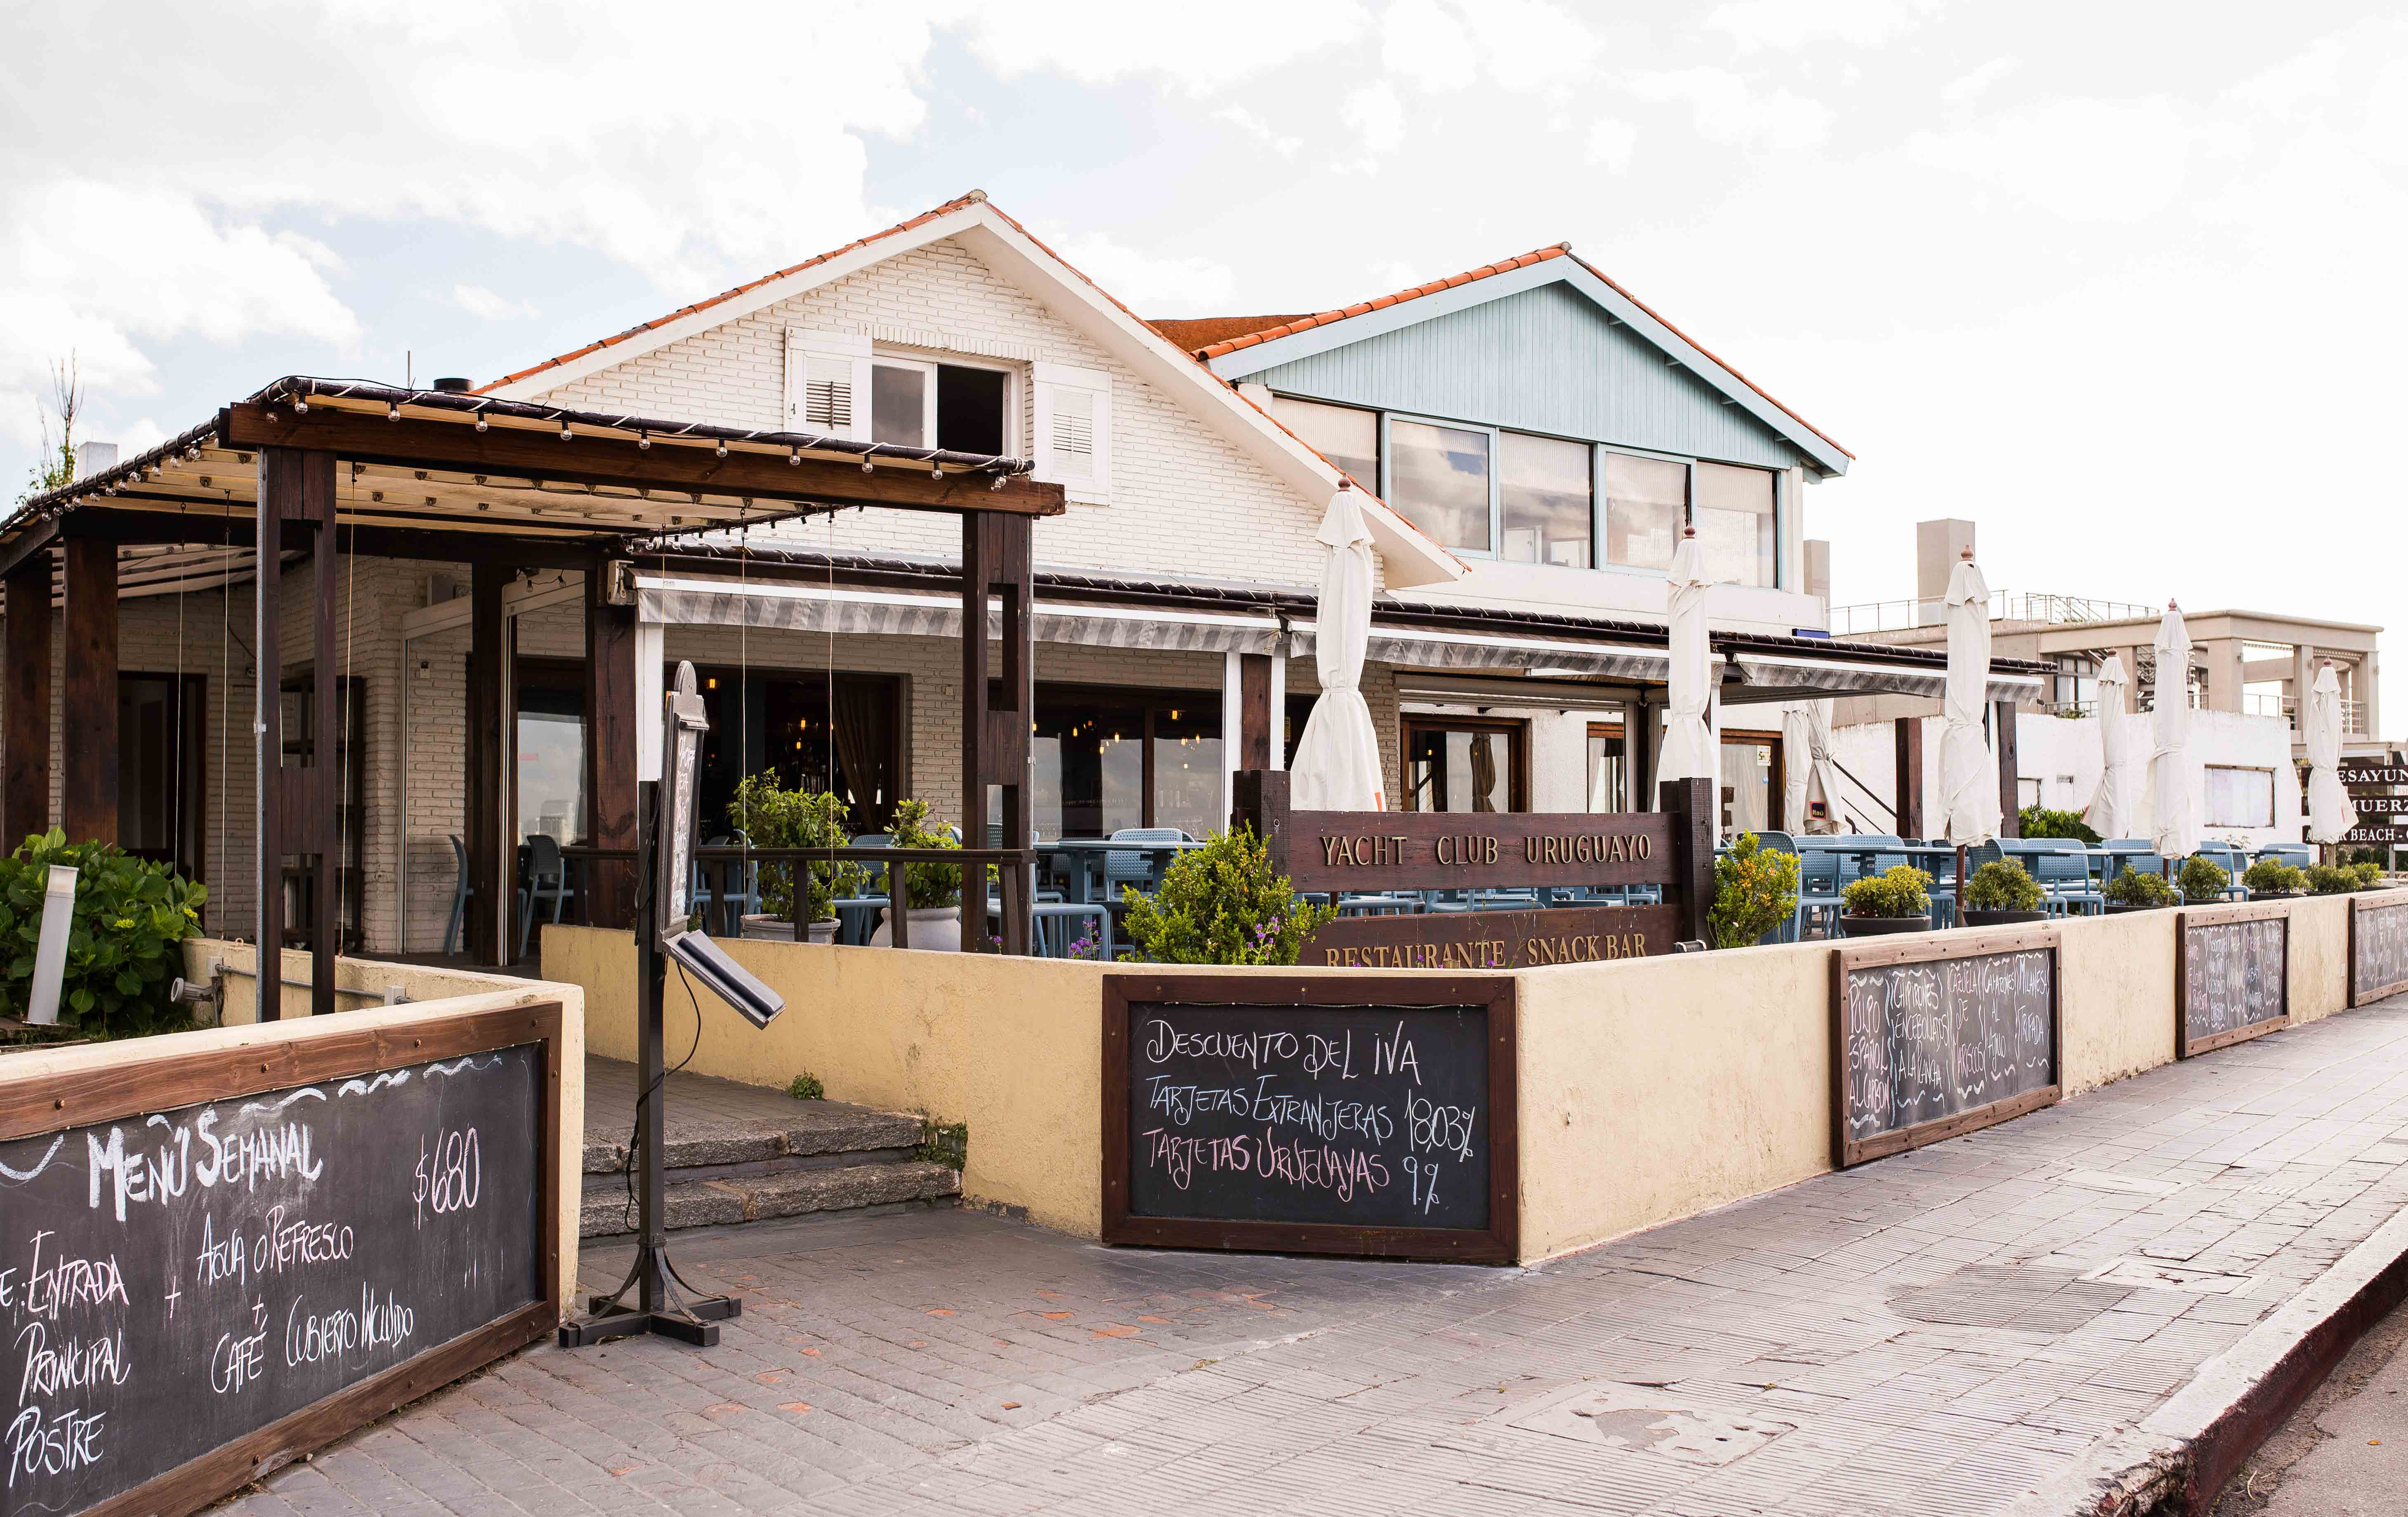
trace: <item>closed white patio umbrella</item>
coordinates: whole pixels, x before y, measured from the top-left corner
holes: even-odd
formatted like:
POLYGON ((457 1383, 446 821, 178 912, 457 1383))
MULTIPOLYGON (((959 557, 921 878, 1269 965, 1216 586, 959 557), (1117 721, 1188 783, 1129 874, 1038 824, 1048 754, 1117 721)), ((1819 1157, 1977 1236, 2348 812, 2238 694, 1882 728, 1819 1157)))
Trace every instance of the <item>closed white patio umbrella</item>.
POLYGON ((1820 699, 1807 706, 1809 743, 1813 772, 1813 794, 1809 799, 1822 799, 1825 809, 1821 819, 1809 822, 1807 832, 1835 836, 1844 830, 1841 813, 1839 768, 1834 752, 1831 717, 1833 702, 1820 699))
POLYGON ((1667 572, 1670 619, 1666 729, 1656 769, 1657 781, 1691 779, 1719 780, 1720 770, 1710 720, 1713 665, 1706 616, 1706 601, 1710 586, 1705 572, 1702 549, 1692 528, 1685 528, 1667 572))
POLYGON ((2311 771, 2308 791, 2309 811, 2306 833, 2308 840, 2320 844, 2338 844, 2357 823, 2356 809, 2337 772, 2343 734, 2343 714, 2339 680, 2332 664, 2323 663, 2313 685, 2307 707, 2304 734, 2311 771))
POLYGON ((1806 707, 1793 706, 1784 708, 1782 717, 1782 748, 1784 780, 1783 824, 1794 834, 1813 831, 1809 810, 1812 772, 1811 737, 1806 707))
POLYGON ((1947 654, 1940 772, 1942 835, 1950 844, 1971 846, 1994 840, 2000 828, 1999 775, 1985 731, 1991 641, 1986 582, 1967 550, 1952 571, 1945 600, 1947 654))
POLYGON ((2104 838, 2137 837, 2143 791, 2143 740, 2136 716, 2127 708, 2130 677, 2118 654, 2109 653, 2098 679, 2099 719, 2103 765, 2100 783, 2088 809, 2087 822, 2104 838))
POLYGON ((1315 610, 1315 657, 1322 691, 1311 712, 1291 767, 1291 805, 1305 810, 1384 810, 1384 787, 1376 731, 1359 687, 1369 633, 1373 578, 1371 538, 1354 493, 1342 483, 1328 506, 1318 537, 1330 550, 1315 610))
POLYGON ((2156 852, 2168 862, 2170 869, 2197 850, 2200 839, 2187 743, 2190 726, 2188 674, 2192 643, 2176 602, 2170 602, 2154 642, 2156 666, 2153 678, 2152 751, 2150 780, 2156 852))

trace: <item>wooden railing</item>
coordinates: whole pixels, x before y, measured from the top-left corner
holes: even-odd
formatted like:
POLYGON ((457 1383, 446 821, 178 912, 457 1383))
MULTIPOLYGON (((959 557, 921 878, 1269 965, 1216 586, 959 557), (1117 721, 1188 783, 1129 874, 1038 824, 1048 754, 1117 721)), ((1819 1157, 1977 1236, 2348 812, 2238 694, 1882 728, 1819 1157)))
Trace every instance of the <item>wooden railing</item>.
MULTIPOLYGON (((1023 955, 1030 952, 1031 873, 1038 851, 1026 849, 911 849, 892 847, 757 848, 726 845, 695 847, 691 857, 703 867, 710 908, 704 920, 725 920, 730 866, 761 865, 803 866, 815 864, 853 863, 884 869, 890 944, 898 949, 909 947, 909 866, 926 864, 956 866, 961 869, 964 909, 962 946, 964 952, 992 952, 983 917, 990 868, 999 877, 1004 931, 1001 952, 1023 955)), ((580 874, 575 893, 580 921, 586 925, 623 926, 628 923, 594 922, 591 912, 593 866, 612 863, 635 864, 636 851, 579 846, 561 849, 565 864, 580 874)), ((794 921, 797 941, 808 923, 794 921)), ((797 889, 792 898, 798 905, 807 893, 797 889)))

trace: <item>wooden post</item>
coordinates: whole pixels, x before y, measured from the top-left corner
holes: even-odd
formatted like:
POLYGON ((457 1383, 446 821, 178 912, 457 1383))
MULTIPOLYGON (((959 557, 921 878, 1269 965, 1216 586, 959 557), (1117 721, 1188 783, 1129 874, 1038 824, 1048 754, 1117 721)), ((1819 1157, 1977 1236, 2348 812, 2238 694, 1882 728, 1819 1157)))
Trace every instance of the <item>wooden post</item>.
POLYGON ((1291 776, 1284 770, 1241 769, 1234 776, 1232 814, 1229 820, 1229 829, 1249 828, 1264 841, 1274 874, 1288 874, 1288 840, 1291 776))
POLYGON ((119 810, 117 546, 112 540, 73 537, 65 544, 64 645, 63 665, 63 824, 69 842, 118 841, 119 810))
POLYGON ((1999 791, 2001 814, 2000 837, 2019 837, 2019 760, 2017 745, 2016 704, 2012 700, 1993 702, 1992 709, 1999 766, 1999 791))
POLYGON ((51 722, 50 707, 52 625, 50 555, 41 551, 15 568, 6 579, 6 678, 0 683, 0 848, 13 850, 27 835, 46 832, 50 826, 51 722))
MULTIPOLYGON (((1030 523, 1025 516, 970 509, 964 514, 962 651, 963 663, 962 830, 968 846, 985 846, 988 785, 999 788, 1002 846, 1025 851, 1029 841, 1028 773, 1033 701, 1033 580, 1030 523), (990 668, 985 623, 991 599, 1000 602, 1001 652, 999 667, 990 668)), ((1003 952, 1024 955, 1030 951, 1031 881, 1025 866, 1009 866, 999 871, 1003 952)), ((985 925, 986 866, 963 869, 962 943, 965 952, 988 952, 985 925)))
POLYGON ((1240 680, 1241 707, 1240 749, 1233 766, 1240 771, 1271 769, 1273 746, 1280 727, 1279 715, 1271 708, 1272 658, 1269 654, 1240 654, 1240 680))
POLYGON ((261 1021, 280 1017, 282 952, 286 936, 285 860, 298 854, 313 867, 317 917, 312 935, 312 1013, 332 1012, 341 911, 335 891, 337 875, 337 758, 334 630, 337 598, 334 539, 336 465, 330 452, 267 447, 258 454, 254 653, 257 871, 257 1006, 261 1021), (313 659, 310 769, 286 766, 281 699, 281 550, 298 541, 311 548, 317 577, 310 619, 313 659))
POLYGON ((1713 780, 1695 778, 1659 781, 1659 809, 1678 817, 1673 833, 1676 873, 1674 883, 1667 893, 1667 903, 1682 909, 1682 938, 1709 942, 1708 920, 1715 892, 1713 842, 1717 788, 1713 780))
MULTIPOLYGON (((634 847, 637 827, 636 710, 637 625, 635 606, 610 604, 609 558, 598 554, 585 571, 586 843, 598 848, 634 847)), ((595 860, 585 875, 587 922, 594 926, 618 927, 630 923, 633 880, 625 864, 595 860)))
POLYGON ((1923 739, 1923 719, 1915 715, 1894 720, 1895 782, 1894 787, 1894 824, 1899 837, 1924 837, 1923 739))
POLYGON ((507 656, 503 592, 512 575, 504 565, 480 562, 472 566, 470 620, 472 640, 466 680, 467 774, 465 828, 472 894, 466 934, 468 954, 476 963, 497 966, 509 962, 513 900, 501 810, 507 788, 503 766, 505 660, 507 656))

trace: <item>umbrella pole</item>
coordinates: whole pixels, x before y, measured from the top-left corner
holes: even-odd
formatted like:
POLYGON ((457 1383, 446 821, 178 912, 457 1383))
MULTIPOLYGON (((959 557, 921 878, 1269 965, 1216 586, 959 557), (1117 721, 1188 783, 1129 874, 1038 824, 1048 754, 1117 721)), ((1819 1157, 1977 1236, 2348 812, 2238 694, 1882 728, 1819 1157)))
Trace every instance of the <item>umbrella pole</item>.
POLYGON ((1961 924, 1964 921, 1966 880, 1967 847, 1960 843, 1956 848, 1956 893, 1954 901, 1955 923, 1961 924))

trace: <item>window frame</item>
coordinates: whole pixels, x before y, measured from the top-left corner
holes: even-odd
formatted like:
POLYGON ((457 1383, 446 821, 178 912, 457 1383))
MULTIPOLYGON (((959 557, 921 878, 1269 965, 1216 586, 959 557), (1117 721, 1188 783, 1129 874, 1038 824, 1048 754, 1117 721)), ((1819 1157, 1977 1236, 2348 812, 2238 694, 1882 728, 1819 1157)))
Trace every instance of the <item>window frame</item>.
POLYGON ((2211 827, 2243 828, 2259 830, 2273 827, 2279 809, 2275 778, 2276 770, 2268 766, 2245 765, 2203 765, 2202 825, 2211 827), (2207 813, 2215 793, 2213 784, 2207 781, 2207 776, 2217 770, 2263 776, 2266 782, 2266 820, 2259 822, 2220 820, 2207 813))
MULTIPOLYGON (((1396 500, 1393 484, 1394 449, 1390 428, 1397 422, 1483 434, 1488 438, 1487 518, 1489 544, 1485 550, 1473 550, 1440 543, 1444 551, 1459 556, 1502 563, 1498 551, 1501 535, 1499 488, 1502 428, 1486 424, 1384 409, 1379 412, 1379 498, 1412 523, 1411 514, 1396 500)), ((1415 528, 1436 541, 1436 537, 1414 522, 1415 528)))
MULTIPOLYGON (((1273 403, 1269 409, 1274 421, 1279 422, 1278 408, 1281 403, 1291 403, 1354 412, 1371 417, 1373 422, 1371 441, 1372 453, 1369 480, 1357 479, 1357 483, 1378 492, 1384 502, 1386 497, 1383 486, 1386 453, 1385 439, 1387 412, 1377 407, 1356 405, 1315 396, 1273 390, 1271 394, 1273 403)), ((1355 477, 1332 461, 1333 466, 1339 466, 1352 478, 1355 477)), ((1283 429, 1287 423, 1280 422, 1283 429)))
MULTIPOLYGON (((1440 712, 1407 711, 1399 713, 1398 782, 1400 809, 1419 811, 1418 795, 1412 781, 1412 744, 1416 731, 1502 733, 1508 735, 1506 814, 1526 813, 1529 809, 1531 722, 1527 719, 1451 715, 1440 712)), ((1472 812, 1430 814, 1469 815, 1472 812)))

